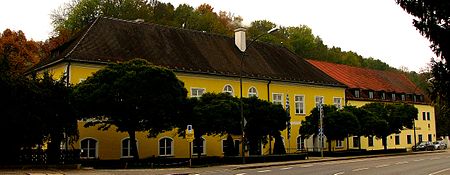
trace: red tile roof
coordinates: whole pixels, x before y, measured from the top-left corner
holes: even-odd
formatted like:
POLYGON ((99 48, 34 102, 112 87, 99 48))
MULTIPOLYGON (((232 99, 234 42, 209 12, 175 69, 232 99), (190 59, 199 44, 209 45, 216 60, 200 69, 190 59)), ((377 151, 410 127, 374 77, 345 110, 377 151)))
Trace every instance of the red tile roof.
POLYGON ((377 91, 394 92, 398 93, 415 94, 419 94, 423 95, 420 89, 403 74, 399 72, 391 71, 387 71, 375 70, 364 68, 354 67, 346 65, 332 63, 314 60, 306 60, 311 64, 323 71, 330 76, 351 88, 352 89, 361 89, 377 91))

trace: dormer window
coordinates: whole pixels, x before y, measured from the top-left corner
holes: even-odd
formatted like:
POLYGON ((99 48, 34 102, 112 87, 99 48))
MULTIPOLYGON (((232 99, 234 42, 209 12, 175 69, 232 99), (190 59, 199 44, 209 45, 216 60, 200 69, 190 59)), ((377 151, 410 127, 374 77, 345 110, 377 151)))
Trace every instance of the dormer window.
POLYGON ((392 93, 392 101, 395 101, 396 99, 395 93, 392 93))
POLYGON ((382 92, 381 97, 382 100, 385 100, 386 99, 385 92, 382 92))
POLYGON ((413 102, 416 102, 417 100, 416 95, 413 94, 413 102))
POLYGON ((401 96, 401 100, 404 101, 406 100, 405 95, 406 94, 402 94, 401 96))
POLYGON ((373 96, 374 92, 373 91, 369 91, 369 93, 368 94, 370 99, 373 99, 373 96))
POLYGON ((359 90, 355 90, 354 93, 355 98, 359 98, 360 96, 360 91, 359 90))

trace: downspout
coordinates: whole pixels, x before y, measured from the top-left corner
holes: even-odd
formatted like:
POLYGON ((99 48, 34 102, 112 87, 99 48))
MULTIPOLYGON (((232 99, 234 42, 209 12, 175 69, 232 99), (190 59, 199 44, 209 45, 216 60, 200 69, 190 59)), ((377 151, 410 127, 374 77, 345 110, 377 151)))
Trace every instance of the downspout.
POLYGON ((70 74, 71 64, 70 60, 68 60, 67 69, 66 86, 69 87, 70 83, 70 74))
MULTIPOLYGON (((267 85, 267 99, 270 103, 270 89, 271 79, 269 79, 267 85)), ((272 155, 272 145, 271 147, 272 143, 272 138, 270 134, 269 135, 269 155, 272 155)))

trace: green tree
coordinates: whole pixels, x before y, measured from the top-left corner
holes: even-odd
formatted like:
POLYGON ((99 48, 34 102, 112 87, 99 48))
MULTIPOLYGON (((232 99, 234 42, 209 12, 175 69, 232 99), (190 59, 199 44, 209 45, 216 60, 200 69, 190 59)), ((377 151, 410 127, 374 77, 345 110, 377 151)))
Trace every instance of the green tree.
POLYGON ((382 139, 383 143, 384 149, 387 150, 387 136, 396 133, 400 133, 403 128, 412 128, 414 120, 417 118, 418 112, 417 108, 409 104, 401 103, 397 104, 375 103, 370 103, 361 107, 375 115, 379 119, 375 123, 375 134, 377 137, 382 139))
POLYGON ((184 83, 177 79, 174 73, 167 69, 150 65, 147 61, 140 59, 136 59, 127 62, 109 65, 105 68, 100 70, 83 82, 75 86, 74 93, 75 99, 75 103, 81 113, 80 116, 88 120, 85 126, 89 126, 100 125, 99 129, 106 130, 114 125, 118 132, 127 132, 130 137, 132 154, 135 160, 139 158, 136 145, 135 133, 138 131, 147 131, 149 137, 153 137, 162 132, 171 130, 175 125, 180 113, 179 109, 185 102, 187 91, 184 87, 184 83))
MULTIPOLYGON (((376 124, 378 120, 374 114, 362 108, 358 108, 354 106, 345 106, 343 110, 352 113, 357 118, 359 125, 359 130, 354 134, 359 137, 363 136, 370 137, 375 136, 376 134, 374 127, 376 124)), ((359 144, 359 149, 361 149, 361 144, 359 144)))
POLYGON ((359 129, 360 129, 360 125, 356 116, 353 114, 349 112, 341 111, 333 111, 335 112, 331 112, 323 119, 324 125, 324 134, 326 135, 329 146, 329 151, 331 151, 331 141, 334 140, 342 140, 347 137, 351 135, 356 135, 359 129))
MULTIPOLYGON (((302 141, 307 138, 313 136, 314 138, 318 136, 319 132, 320 124, 319 122, 320 118, 320 112, 317 106, 311 110, 311 114, 305 117, 305 120, 302 121, 300 126, 299 133, 302 137, 302 141)), ((324 117, 327 117, 328 114, 332 112, 337 111, 337 108, 333 105, 325 105, 324 103, 323 107, 324 117)))
POLYGON ((431 48, 437 56, 441 58, 441 60, 431 60, 431 72, 432 78, 430 78, 431 90, 430 96, 435 103, 437 108, 436 117, 439 122, 437 122, 437 133, 449 135, 450 129, 445 123, 450 122, 450 114, 448 109, 450 108, 450 96, 448 92, 450 88, 450 43, 448 39, 450 35, 450 28, 448 27, 450 24, 450 10, 450 2, 445 0, 396 0, 397 3, 407 12, 415 17, 413 24, 419 32, 431 42, 431 48))
POLYGON ((286 114, 286 112, 281 105, 276 105, 264 100, 259 99, 255 97, 250 98, 244 98, 244 116, 247 122, 244 129, 246 138, 249 142, 250 153, 255 155, 260 148, 260 142, 267 143, 267 135, 274 136, 279 135, 280 131, 286 129, 286 123, 289 119, 286 114))

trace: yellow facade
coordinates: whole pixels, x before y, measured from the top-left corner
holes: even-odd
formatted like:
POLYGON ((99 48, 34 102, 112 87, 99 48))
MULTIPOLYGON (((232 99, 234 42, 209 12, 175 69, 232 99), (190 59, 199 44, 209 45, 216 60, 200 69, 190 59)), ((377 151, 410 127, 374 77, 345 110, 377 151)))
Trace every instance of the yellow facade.
MULTIPOLYGON (((411 149, 413 145, 421 140, 426 141, 436 141, 436 131, 435 118, 434 107, 430 105, 420 104, 413 104, 418 110, 418 117, 415 121, 416 135, 416 141, 414 141, 414 129, 409 129, 405 128, 400 134, 393 134, 388 137, 387 141, 387 145, 388 149, 402 148, 411 149), (395 141, 397 135, 399 141, 397 145, 395 141), (410 138, 410 142, 408 144, 408 134, 410 138), (428 121, 428 117, 427 119, 428 112, 430 117, 428 121), (425 114, 425 121, 423 117, 424 112, 425 114), (422 139, 419 138, 422 137, 422 139)), ((382 140, 374 138, 373 146, 368 146, 368 137, 361 137, 361 148, 369 150, 376 150, 383 149, 382 140)), ((371 102, 367 101, 359 101, 349 100, 346 105, 360 107, 371 102)), ((349 139, 350 148, 358 148, 353 146, 353 138, 349 139)), ((346 149, 346 139, 343 144, 346 149)))
MULTIPOLYGON (((341 98, 341 105, 344 105, 345 89, 342 87, 331 87, 272 81, 249 79, 243 79, 243 97, 249 96, 249 88, 256 88, 258 98, 266 100, 270 99, 272 102, 274 94, 281 94, 283 107, 286 103, 286 95, 289 95, 291 120, 291 138, 287 140, 287 134, 284 130, 281 135, 285 138, 285 145, 287 152, 292 153, 296 152, 298 132, 301 122, 315 106, 315 100, 316 96, 322 96, 325 104, 333 104, 333 98, 341 98), (294 99, 296 95, 302 95, 304 98, 304 114, 295 114, 295 104, 294 99)), ((100 159, 116 159, 125 158, 121 156, 122 147, 121 141, 129 136, 127 133, 116 133, 114 126, 107 131, 99 131, 96 127, 84 128, 82 122, 79 122, 79 129, 80 138, 74 148, 80 148, 80 142, 84 139, 90 138, 97 141, 96 149, 98 150, 95 156, 100 159)), ((160 134, 155 138, 148 138, 144 132, 137 133, 138 151, 141 158, 159 156, 159 140, 162 138, 169 138, 173 140, 173 145, 171 157, 189 157, 189 148, 188 143, 185 139, 178 137, 175 130, 160 134)), ((232 87, 234 96, 240 96, 239 85, 239 79, 236 77, 228 77, 181 73, 176 73, 178 78, 185 83, 185 87, 188 91, 188 96, 191 96, 191 88, 201 88, 208 92, 223 92, 224 86, 229 85, 232 87)), ((63 74, 67 69, 69 74, 70 83, 74 85, 84 80, 105 65, 84 64, 78 63, 66 63, 55 66, 58 69, 48 69, 56 77, 63 74)), ((224 140, 226 136, 204 136, 205 142, 204 155, 211 156, 223 156, 222 140, 224 140)), ((262 154, 268 154, 270 145, 263 145, 262 154)), ((235 139, 240 139, 240 136, 235 136, 235 139)))

